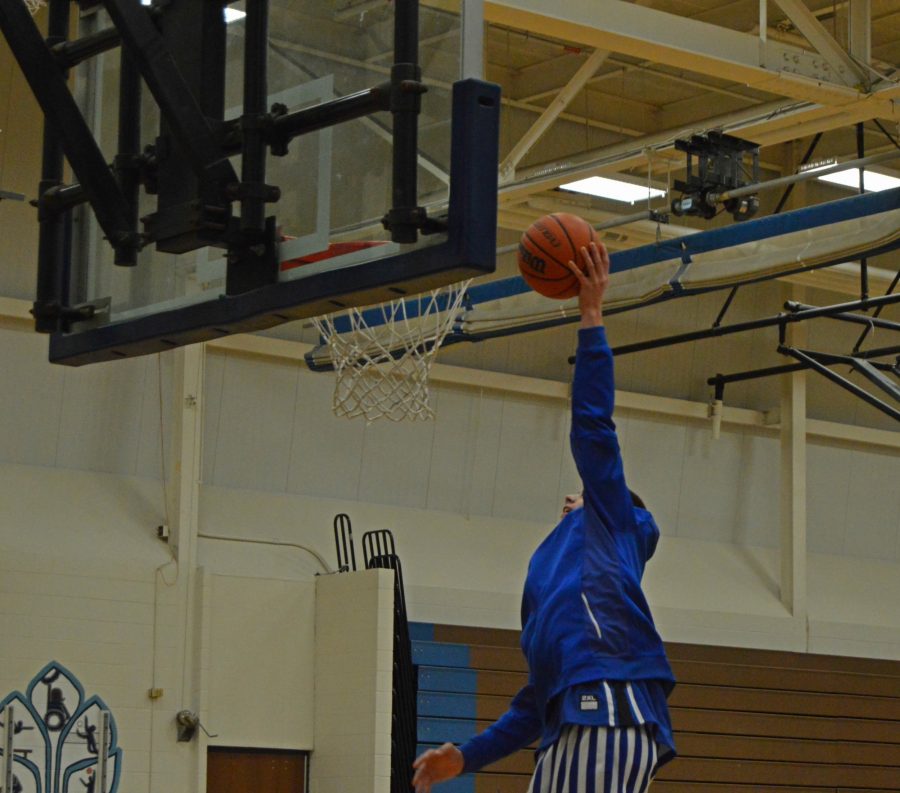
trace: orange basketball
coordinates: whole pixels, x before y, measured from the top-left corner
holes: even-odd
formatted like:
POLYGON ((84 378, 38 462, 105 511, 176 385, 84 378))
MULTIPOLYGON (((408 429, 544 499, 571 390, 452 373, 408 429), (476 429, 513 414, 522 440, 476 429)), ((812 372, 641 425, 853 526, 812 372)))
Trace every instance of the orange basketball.
POLYGON ((554 213, 542 217, 533 223, 522 236, 518 251, 518 263, 522 276, 531 288, 549 298, 566 299, 576 296, 579 291, 579 282, 566 264, 573 260, 581 269, 585 268, 579 250, 597 239, 594 229, 583 218, 567 213, 554 213))

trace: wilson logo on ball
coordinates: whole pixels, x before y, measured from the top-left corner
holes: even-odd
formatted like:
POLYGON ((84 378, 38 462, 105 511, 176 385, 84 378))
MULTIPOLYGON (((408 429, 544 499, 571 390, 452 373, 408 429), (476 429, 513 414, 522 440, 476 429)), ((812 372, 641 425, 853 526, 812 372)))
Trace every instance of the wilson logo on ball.
POLYGON ((535 255, 521 244, 519 245, 519 254, 524 264, 537 273, 543 274, 546 269, 546 264, 545 260, 535 255))

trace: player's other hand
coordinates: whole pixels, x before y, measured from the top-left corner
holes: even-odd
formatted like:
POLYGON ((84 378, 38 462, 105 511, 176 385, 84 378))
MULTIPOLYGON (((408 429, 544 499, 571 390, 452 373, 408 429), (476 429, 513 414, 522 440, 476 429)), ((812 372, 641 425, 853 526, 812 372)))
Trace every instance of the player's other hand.
POLYGON ((603 324, 602 307, 604 297, 609 281, 610 261, 608 251, 602 243, 591 243, 587 248, 582 247, 579 252, 581 268, 571 261, 567 265, 579 281, 579 304, 582 320, 582 327, 593 327, 603 324))
POLYGON ((462 772, 464 764, 463 754, 453 743, 446 743, 436 749, 428 750, 422 754, 414 761, 413 766, 415 772, 412 783, 416 793, 430 793, 432 785, 454 778, 462 772))

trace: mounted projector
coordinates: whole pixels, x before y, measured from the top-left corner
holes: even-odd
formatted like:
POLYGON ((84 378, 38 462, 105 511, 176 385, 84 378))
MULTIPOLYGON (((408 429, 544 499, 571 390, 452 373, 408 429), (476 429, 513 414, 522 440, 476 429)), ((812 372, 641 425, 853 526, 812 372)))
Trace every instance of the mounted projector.
MULTIPOLYGON (((674 181, 674 188, 682 193, 681 197, 672 201, 672 212, 678 216, 690 215, 711 219, 720 211, 717 196, 728 191, 759 182, 759 145, 714 130, 704 134, 693 135, 689 140, 675 140, 675 148, 687 154, 686 179, 674 181), (697 171, 694 170, 696 156, 697 171)), ((755 214, 759 206, 758 196, 753 195, 737 198, 730 198, 722 202, 724 209, 731 213, 736 221, 747 220, 755 214)))

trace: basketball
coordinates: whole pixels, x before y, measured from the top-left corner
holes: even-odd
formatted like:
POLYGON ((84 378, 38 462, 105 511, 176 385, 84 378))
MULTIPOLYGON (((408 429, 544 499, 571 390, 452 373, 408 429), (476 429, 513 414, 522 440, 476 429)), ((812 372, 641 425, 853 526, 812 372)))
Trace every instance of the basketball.
POLYGON ((566 264, 573 260, 582 270, 584 266, 579 250, 598 238, 588 222, 578 216, 566 213, 554 213, 542 217, 533 223, 522 236, 518 250, 518 263, 522 276, 531 288, 549 298, 566 299, 576 296, 579 291, 579 281, 566 264))

